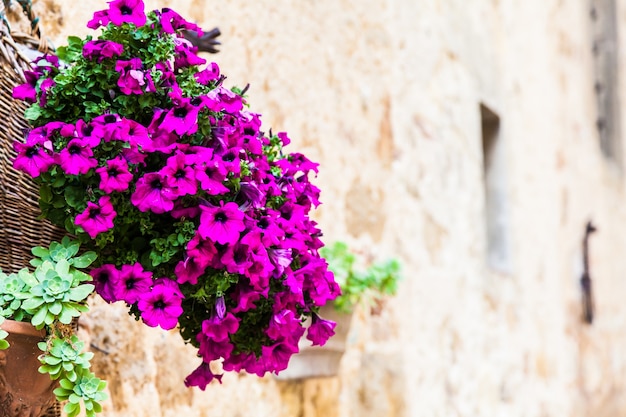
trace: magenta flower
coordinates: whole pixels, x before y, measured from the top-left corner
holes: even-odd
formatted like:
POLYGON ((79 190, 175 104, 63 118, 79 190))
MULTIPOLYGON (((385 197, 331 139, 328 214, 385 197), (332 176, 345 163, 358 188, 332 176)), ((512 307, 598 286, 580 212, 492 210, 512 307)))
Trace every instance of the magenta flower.
POLYGON ((287 341, 290 343, 297 345, 298 341, 305 331, 300 320, 292 310, 281 310, 273 315, 268 328, 266 332, 269 337, 275 341, 287 341))
POLYGON ((208 92, 207 96, 211 101, 211 109, 215 111, 224 111, 228 113, 236 113, 243 109, 243 102, 241 96, 221 86, 220 86, 208 92))
POLYGON ((173 108, 167 112, 160 126, 159 127, 169 132, 176 132, 177 135, 192 134, 197 131, 197 119, 199 112, 198 108, 194 106, 188 101, 183 101, 180 106, 173 108))
POLYGON ((13 98, 25 101, 29 103, 35 103, 37 100, 37 92, 36 87, 38 80, 40 76, 36 73, 32 71, 25 71, 24 74, 26 79, 26 83, 20 85, 13 88, 13 98))
POLYGON ((262 346, 262 355, 259 359, 263 366, 255 372, 258 376, 262 376, 267 371, 277 373, 287 368, 289 360, 293 354, 298 353, 299 349, 297 344, 291 343, 286 341, 284 342, 280 342, 270 346, 262 346))
POLYGON ((223 375, 219 375, 213 374, 210 368, 209 364, 203 361, 201 365, 197 368, 189 375, 184 379, 185 386, 190 387, 195 386, 204 391, 207 385, 211 383, 215 378, 221 385, 223 375))
POLYGON ((151 211, 158 214, 164 213, 172 210, 174 206, 173 202, 177 196, 175 192, 169 187, 161 174, 157 173, 147 173, 137 181, 136 189, 131 196, 131 203, 137 207, 141 212, 151 211))
POLYGON ((113 264, 106 264, 91 271, 90 274, 92 276, 96 291, 108 304, 119 300, 115 296, 115 290, 119 282, 120 273, 113 264))
POLYGON ((198 228, 198 234, 205 239, 210 239, 215 242, 222 244, 233 244, 239 240, 240 234, 245 228, 243 220, 244 214, 238 207, 236 203, 230 202, 225 204, 222 200, 219 207, 211 206, 200 206, 201 210, 200 224, 198 228))
POLYGON ((44 148, 45 138, 40 141, 25 144, 15 141, 13 145, 17 155, 13 163, 14 168, 24 172, 35 178, 47 171, 54 164, 55 160, 53 156, 44 148))
POLYGON ((238 304, 232 310, 233 313, 244 312, 256 307, 254 302, 258 301, 261 297, 260 293, 254 290, 250 286, 243 283, 239 283, 236 287, 235 291, 231 297, 238 304))
POLYGON ((174 34, 177 30, 183 29, 196 32, 198 37, 201 37, 203 33, 202 29, 197 25, 189 22, 177 13, 169 8, 163 8, 160 18, 160 22, 164 33, 174 34))
POLYGON ((311 341, 314 346, 316 345, 323 346, 329 338, 335 334, 334 330, 337 324, 335 322, 323 319, 316 314, 312 314, 312 323, 308 329, 306 338, 311 341))
POLYGON ((183 38, 177 38, 175 41, 175 54, 174 68, 177 69, 184 68, 192 66, 197 66, 205 64, 206 60, 202 58, 195 54, 197 48, 193 46, 190 42, 183 38))
POLYGON ((191 159, 186 155, 182 153, 177 153, 177 154, 168 158, 165 166, 160 172, 166 180, 168 186, 175 190, 177 196, 194 195, 197 193, 197 182, 194 169, 190 165, 191 159))
POLYGON ((45 107, 47 103, 47 96, 51 88, 55 86, 56 85, 55 81, 51 78, 47 78, 43 80, 43 81, 40 85, 40 90, 41 92, 39 100, 39 104, 41 107, 45 107))
POLYGON ((227 172, 223 165, 214 160, 210 160, 203 164, 196 165, 196 177, 200 184, 201 189, 205 191, 210 195, 217 195, 226 193, 230 190, 223 183, 227 177, 227 172))
POLYGON ((192 285, 196 285, 198 283, 198 279, 205 271, 208 265, 208 261, 203 259, 191 257, 187 257, 184 261, 179 261, 175 268, 174 272, 177 278, 177 281, 179 284, 188 283, 192 285))
POLYGON ((124 301, 129 304, 133 304, 140 300, 142 295, 150 292, 150 289, 153 284, 152 273, 144 270, 140 263, 136 263, 132 265, 124 265, 122 266, 119 278, 119 283, 116 287, 115 296, 116 298, 124 301))
POLYGON ((98 162, 93 156, 93 151, 86 141, 79 139, 73 139, 68 144, 58 155, 58 163, 66 174, 75 175, 84 174, 88 173, 90 169, 96 167, 98 162))
POLYGON ((253 262, 250 255, 249 246, 237 242, 234 244, 229 245, 226 251, 221 258, 221 262, 225 265, 228 272, 235 274, 245 274, 247 268, 251 266, 253 262))
MULTIPOLYGON (((75 127, 76 134, 78 138, 83 140, 89 147, 94 148, 100 144, 104 135, 104 130, 101 125, 98 125, 94 123, 87 123, 80 118, 76 123, 75 127)), ((62 133, 63 137, 65 135, 62 133)))
POLYGON ((129 172, 126 160, 121 157, 117 157, 114 159, 106 161, 107 166, 96 169, 96 172, 100 175, 101 181, 98 187, 108 194, 112 193, 113 191, 122 192, 128 189, 130 183, 133 179, 133 175, 129 172))
POLYGON ((87 27, 91 29, 97 29, 101 26, 106 26, 110 23, 110 19, 106 10, 101 10, 103 11, 96 11, 93 16, 91 20, 87 23, 87 27))
POLYGON ((87 208, 80 214, 75 217, 75 225, 82 227, 85 232, 93 239, 100 233, 108 231, 114 227, 113 221, 117 214, 114 209, 109 196, 101 196, 97 204, 90 202, 87 203, 87 208))
POLYGON ((168 285, 160 284, 162 285, 155 284, 150 292, 146 292, 139 295, 138 308, 141 312, 141 316, 145 324, 151 327, 160 327, 165 330, 173 329, 178 323, 178 319, 183 312, 182 303, 182 299, 179 295, 180 291, 176 292, 168 285))
POLYGON ((226 341, 229 339, 228 335, 236 332, 239 327, 239 321, 233 314, 229 312, 221 319, 215 316, 202 322, 202 334, 209 339, 215 342, 221 342, 226 341))
POLYGON ((208 263, 217 254, 217 250, 214 244, 209 240, 202 239, 197 233, 187 244, 186 248, 188 256, 196 258, 208 263))
POLYGON ((140 95, 144 92, 142 87, 146 84, 141 58, 132 58, 130 61, 124 61, 120 60, 116 62, 115 70, 121 73, 117 83, 118 86, 122 92, 127 95, 136 94, 140 95))
POLYGON ((220 77, 220 70, 218 66, 215 62, 213 62, 203 70, 194 74, 195 79, 196 78, 197 82, 203 85, 208 85, 212 81, 218 80, 220 77))
POLYGON ((124 50, 123 45, 112 41, 104 40, 93 40, 86 43, 83 48, 83 56, 87 59, 96 59, 99 64, 102 60, 121 56, 124 50))
POLYGON ((107 13, 110 20, 114 25, 119 26, 125 23, 131 23, 138 27, 143 26, 146 22, 146 16, 144 10, 144 4, 142 0, 115 0, 109 2, 109 9, 107 13))

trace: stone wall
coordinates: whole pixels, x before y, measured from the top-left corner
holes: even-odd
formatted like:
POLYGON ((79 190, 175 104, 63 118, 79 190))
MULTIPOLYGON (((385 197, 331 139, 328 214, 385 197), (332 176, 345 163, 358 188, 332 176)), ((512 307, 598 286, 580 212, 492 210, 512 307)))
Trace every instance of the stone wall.
MULTIPOLYGON (((146 328, 130 319, 122 308, 112 308, 96 301, 83 329, 96 347, 95 371, 109 381, 110 400, 106 405, 105 417, 244 416, 358 417, 435 416, 514 416, 597 417, 626 415, 626 279, 626 202, 623 168, 600 152, 596 123, 590 6, 586 1, 538 0, 274 0, 265 2, 184 0, 148 1, 148 8, 168 6, 207 28, 221 27, 222 51, 215 57, 232 86, 250 84, 249 97, 253 110, 263 114, 264 127, 290 132, 294 148, 322 164, 316 184, 323 190, 323 204, 316 214, 327 241, 344 240, 365 253, 401 258, 405 277, 398 295, 376 316, 364 308, 358 311, 339 377, 291 382, 245 375, 225 375, 222 385, 211 384, 205 392, 185 389, 181 381, 196 365, 193 355, 174 334, 146 328), (505 203, 504 226, 511 246, 505 269, 489 267, 480 104, 499 116, 498 143, 500 166, 493 176, 501 191, 498 198, 505 203), (600 229, 590 239, 590 262, 598 316, 592 325, 582 323, 579 280, 582 272, 582 236, 588 219, 600 229)), ((84 25, 93 11, 106 7, 104 1, 38 0, 43 26, 58 45, 67 34, 86 34, 84 25)), ((617 22, 626 23, 626 2, 618 1, 617 22)), ((618 95, 625 98, 626 83, 620 83, 618 95)))

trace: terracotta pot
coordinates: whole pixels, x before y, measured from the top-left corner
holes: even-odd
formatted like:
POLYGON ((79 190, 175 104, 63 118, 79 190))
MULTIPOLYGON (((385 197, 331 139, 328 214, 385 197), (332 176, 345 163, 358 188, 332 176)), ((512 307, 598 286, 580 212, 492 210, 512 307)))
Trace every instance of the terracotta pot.
POLYGON ((38 372, 39 363, 38 356, 42 354, 36 344, 44 340, 45 331, 38 331, 29 323, 6 320, 0 327, 9 333, 7 340, 11 346, 6 350, 0 350, 0 417, 37 417, 42 415, 53 403, 55 399, 53 392, 57 385, 57 381, 52 381, 48 374, 42 374, 38 372))
POLYGON ((329 377, 337 375, 341 360, 345 352, 353 314, 347 314, 338 312, 331 306, 323 306, 320 311, 320 316, 325 319, 334 321, 338 324, 335 329, 335 335, 328 340, 324 346, 311 346, 311 342, 304 337, 300 341, 299 346, 300 352, 290 358, 289 367, 274 377, 280 380, 285 380, 318 377, 329 377))

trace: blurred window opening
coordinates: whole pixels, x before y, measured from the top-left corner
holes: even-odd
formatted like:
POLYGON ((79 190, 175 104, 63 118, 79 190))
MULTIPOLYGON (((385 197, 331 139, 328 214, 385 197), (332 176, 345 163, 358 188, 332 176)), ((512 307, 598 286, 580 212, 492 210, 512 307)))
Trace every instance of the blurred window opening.
POLYGON ((593 44, 592 49, 593 55, 594 89, 596 97, 596 108, 597 112, 596 125, 598 131, 601 149, 604 155, 621 167, 622 162, 621 151, 619 106, 618 45, 617 14, 616 0, 590 0, 591 7, 590 12, 592 27, 593 44))
POLYGON ((507 178, 507 167, 506 154, 503 141, 500 137, 500 119, 496 113, 481 103, 480 106, 482 137, 484 182, 486 199, 485 204, 487 247, 487 260, 489 267, 499 272, 512 273, 510 238, 509 208, 507 178))

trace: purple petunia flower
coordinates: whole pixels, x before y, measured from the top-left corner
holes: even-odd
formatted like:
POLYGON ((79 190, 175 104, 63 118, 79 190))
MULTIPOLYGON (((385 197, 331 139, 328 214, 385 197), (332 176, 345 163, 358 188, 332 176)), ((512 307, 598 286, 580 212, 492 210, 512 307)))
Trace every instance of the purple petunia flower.
POLYGON ((50 90, 50 89, 56 85, 56 82, 51 78, 47 78, 43 80, 43 81, 40 85, 40 90, 41 92, 39 100, 39 104, 41 107, 45 107, 47 103, 47 97, 50 90))
POLYGON ((192 285, 196 285, 198 283, 198 279, 205 271, 208 265, 208 261, 200 258, 188 257, 183 261, 179 261, 175 268, 174 272, 177 278, 177 281, 179 284, 188 283, 192 285))
POLYGON ((89 60, 96 59, 99 64, 102 60, 121 56, 125 48, 119 43, 107 40, 93 40, 84 44, 82 53, 84 57, 89 60))
POLYGON ((143 70, 143 65, 140 58, 132 58, 131 60, 127 61, 120 60, 116 62, 115 70, 120 73, 120 76, 117 83, 118 87, 120 87, 121 92, 127 95, 136 94, 140 95, 144 92, 142 87, 146 84, 145 76, 143 70))
POLYGON ((137 181, 135 192, 131 196, 131 203, 137 207, 142 212, 150 211, 159 214, 173 210, 174 205, 173 201, 178 196, 167 184, 164 177, 158 173, 147 173, 137 181))
POLYGON ((194 74, 194 76, 199 84, 208 85, 212 81, 218 80, 220 77, 220 70, 218 64, 213 62, 203 70, 194 74))
POLYGON ((93 278, 96 292, 108 303, 119 301, 115 296, 115 289, 119 282, 119 272, 113 264, 106 264, 91 271, 90 274, 93 278))
POLYGON ((215 378, 221 385, 223 375, 219 374, 220 375, 213 374, 210 368, 209 364, 203 361, 203 363, 190 374, 186 377, 184 382, 186 387, 190 387, 195 386, 204 391, 207 385, 211 383, 215 378))
POLYGON ((285 342, 280 342, 270 346, 262 346, 262 354, 258 361, 263 365, 256 369, 252 368, 258 376, 263 376, 266 371, 277 373, 287 368, 289 360, 293 354, 298 353, 299 349, 297 344, 284 341, 285 342))
POLYGON ((133 304, 137 302, 143 294, 149 293, 150 289, 153 284, 152 273, 144 270, 140 263, 136 263, 132 265, 122 265, 119 279, 119 283, 116 287, 115 296, 116 298, 124 301, 129 304, 133 304))
POLYGON ((205 191, 210 195, 217 195, 226 193, 230 190, 223 183, 227 176, 227 171, 222 164, 221 164, 216 160, 210 160, 203 164, 196 164, 196 177, 200 184, 201 189, 205 191))
POLYGON ((169 285, 163 284, 164 280, 154 285, 151 291, 139 295, 138 308, 141 312, 141 316, 145 324, 151 327, 160 327, 165 330, 173 329, 178 323, 178 319, 183 312, 182 303, 182 297, 180 297, 180 290, 177 291, 169 285))
POLYGON ((100 175, 101 181, 98 187, 108 194, 114 191, 122 192, 128 189, 130 183, 133 179, 133 175, 129 172, 126 160, 121 157, 117 157, 114 159, 106 161, 106 166, 96 169, 96 172, 100 175))
POLYGON ((208 61, 196 55, 197 47, 194 47, 189 41, 184 38, 175 38, 175 55, 174 68, 177 69, 184 68, 192 66, 197 66, 205 64, 208 61))
POLYGON ((89 147, 94 148, 100 144, 104 135, 104 130, 101 125, 98 125, 94 123, 86 123, 84 120, 80 119, 76 122, 75 131, 78 138, 83 140, 89 147))
POLYGON ((79 139, 73 139, 68 144, 58 155, 58 163, 66 174, 75 175, 84 174, 88 173, 90 169, 97 166, 97 160, 93 156, 93 151, 86 141, 79 139))
POLYGON ((31 71, 25 71, 24 74, 26 79, 26 83, 17 86, 13 88, 13 92, 12 96, 16 99, 23 100, 29 103, 35 103, 37 100, 37 93, 36 86, 39 79, 40 75, 35 72, 31 71))
POLYGON ((198 108, 194 106, 188 101, 183 101, 180 105, 169 110, 166 114, 160 126, 160 128, 169 132, 176 132, 177 135, 192 134, 197 131, 197 120, 199 112, 198 108))
POLYGON ((215 316, 202 322, 202 334, 209 339, 215 342, 221 342, 226 341, 229 339, 228 335, 236 332, 239 327, 239 321, 233 314, 229 312, 221 319, 215 316))
POLYGON ((269 337, 275 341, 287 341, 290 343, 297 345, 298 341, 305 331, 301 321, 292 310, 281 310, 273 315, 266 333, 269 337))
POLYGON ((107 13, 109 19, 114 25, 119 26, 125 23, 131 23, 138 27, 143 26, 146 22, 146 17, 144 9, 144 4, 142 0, 114 0, 109 2, 109 9, 107 13))
POLYGON ((55 159, 50 152, 46 149, 44 144, 48 139, 43 138, 38 141, 29 141, 25 144, 16 141, 13 145, 17 155, 13 163, 14 168, 24 172, 35 178, 47 171, 55 163, 55 159))
POLYGON ((184 29, 190 31, 195 31, 198 37, 202 37, 203 33, 202 29, 197 25, 189 22, 177 13, 169 8, 163 8, 161 12, 160 21, 162 28, 165 33, 173 34, 180 29, 184 29))
POLYGON ((114 227, 113 221, 117 214, 114 209, 109 196, 101 196, 97 204, 88 201, 86 210, 75 217, 75 225, 82 227, 85 232, 93 239, 100 233, 108 231, 114 227))
POLYGON ((179 152, 175 155, 168 158, 165 166, 160 172, 164 177, 168 186, 175 190, 177 196, 194 195, 197 193, 197 182, 194 169, 190 166, 192 159, 185 154, 179 152))
POLYGON ((225 204, 220 200, 220 207, 201 205, 201 211, 200 224, 198 228, 198 234, 205 239, 209 239, 220 244, 233 244, 239 240, 240 234, 245 228, 243 220, 244 214, 238 207, 236 203, 230 202, 225 204))
POLYGON ((314 313, 312 316, 312 322, 307 330, 307 334, 306 338, 311 341, 314 346, 323 346, 329 338, 335 334, 334 330, 337 324, 335 322, 323 319, 314 313))
POLYGON ((101 26, 106 26, 110 23, 110 19, 106 10, 101 10, 103 11, 96 11, 93 16, 91 20, 87 23, 87 27, 91 29, 97 29, 101 26))

